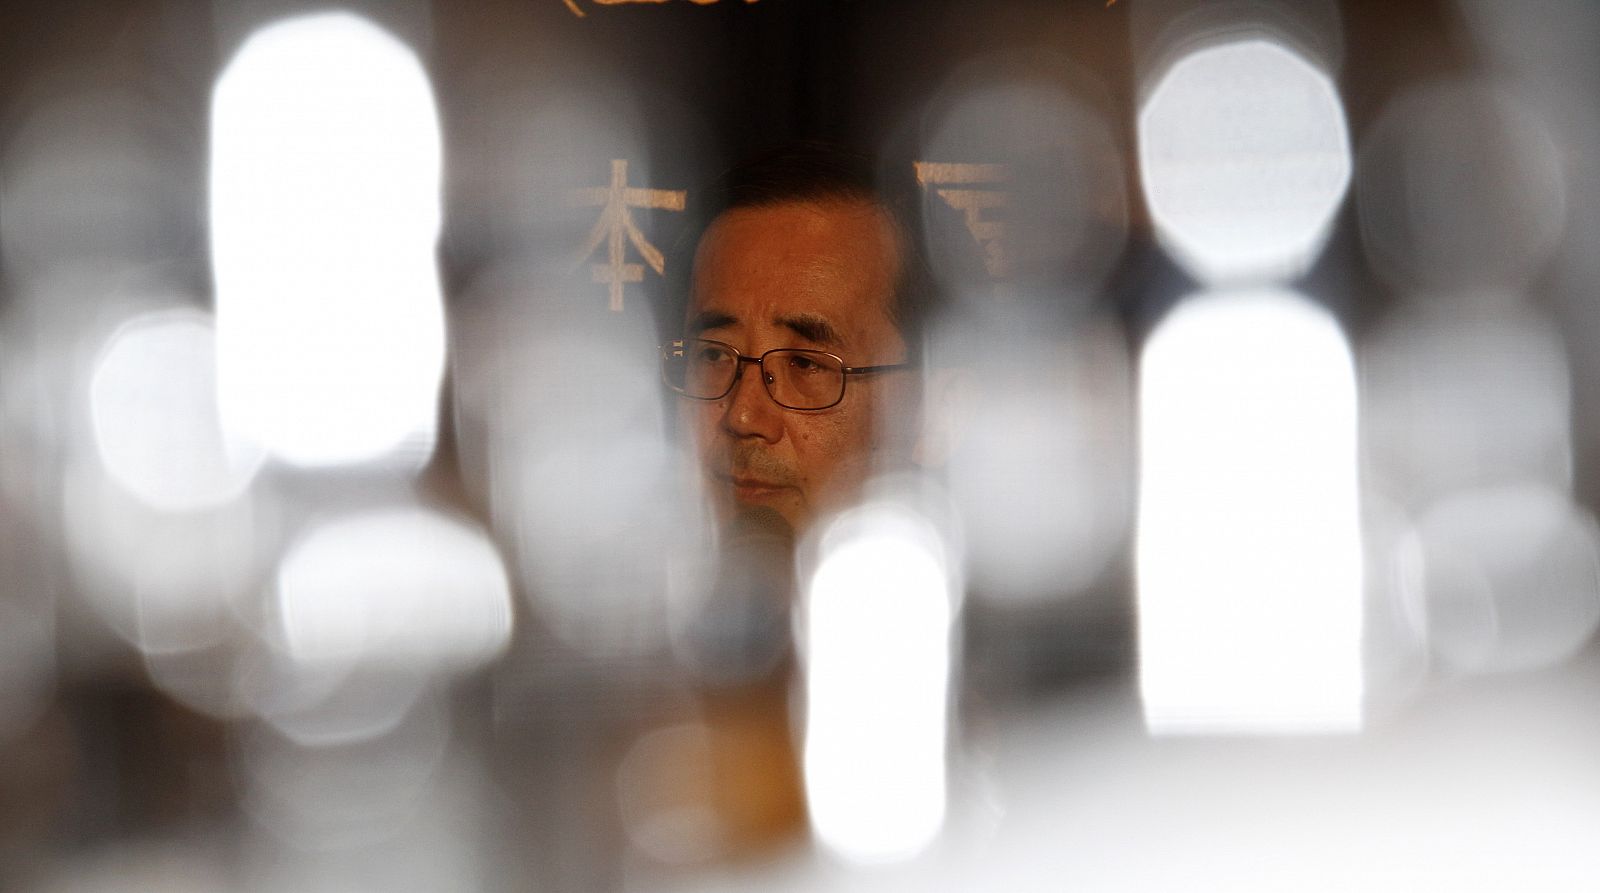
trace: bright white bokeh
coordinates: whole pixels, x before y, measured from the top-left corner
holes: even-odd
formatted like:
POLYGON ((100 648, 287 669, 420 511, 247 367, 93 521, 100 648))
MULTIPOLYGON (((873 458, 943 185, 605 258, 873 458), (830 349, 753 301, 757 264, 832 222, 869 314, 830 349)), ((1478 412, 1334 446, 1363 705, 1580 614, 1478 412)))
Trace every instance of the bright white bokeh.
POLYGON ((392 36, 352 14, 335 13, 293 19, 264 29, 247 40, 217 82, 213 99, 210 184, 211 237, 216 290, 219 379, 224 425, 296 465, 331 465, 371 460, 404 445, 431 454, 446 338, 435 254, 440 218, 441 141, 431 86, 415 55, 392 36))
POLYGON ((1418 517, 1406 542, 1403 605, 1439 669, 1467 673, 1528 671, 1559 664, 1589 641, 1600 622, 1600 541, 1593 518, 1562 490, 1538 482, 1467 489, 1436 502, 1418 517))
POLYGON ((252 481, 264 458, 256 444, 225 434, 218 416, 214 335, 209 315, 196 311, 168 311, 144 315, 129 321, 114 332, 95 362, 89 386, 90 410, 96 449, 109 478, 151 508, 168 511, 191 511, 213 507, 237 497, 252 481))
POLYGON ((1351 354, 1338 324, 1324 309, 1292 293, 1255 292, 1190 298, 1163 321, 1144 348, 1141 364, 1141 434, 1137 569, 1140 681, 1147 725, 1152 733, 1340 731, 1358 729, 1362 716, 1362 554, 1358 520, 1356 394, 1351 354))
POLYGON ((277 607, 286 652, 298 663, 316 668, 369 666, 448 670, 475 668, 498 654, 509 640, 512 624, 509 581, 497 550, 481 530, 465 522, 420 508, 399 508, 359 514, 322 522, 292 544, 275 577, 277 607))
POLYGON ((178 512, 156 510, 116 481, 92 457, 83 457, 63 467, 59 495, 65 555, 72 569, 75 590, 94 610, 102 622, 145 656, 185 654, 226 644, 238 629, 239 609, 259 583, 261 539, 258 514, 262 506, 252 492, 210 508, 178 512))
POLYGON ((1320 248, 1349 184, 1352 166, 1348 135, 1339 96, 1328 75, 1295 51, 1269 40, 1255 38, 1202 48, 1176 61, 1147 95, 1138 118, 1139 165, 1147 201, 1161 241, 1178 261, 1201 280, 1214 283, 1281 279, 1305 270, 1320 248))
POLYGON ((885 505, 862 507, 836 521, 822 537, 820 561, 805 590, 804 621, 807 709, 804 754, 805 784, 811 822, 818 839, 830 850, 856 863, 894 861, 915 856, 939 834, 946 811, 946 739, 952 615, 951 587, 944 549, 934 528, 912 512, 885 505))

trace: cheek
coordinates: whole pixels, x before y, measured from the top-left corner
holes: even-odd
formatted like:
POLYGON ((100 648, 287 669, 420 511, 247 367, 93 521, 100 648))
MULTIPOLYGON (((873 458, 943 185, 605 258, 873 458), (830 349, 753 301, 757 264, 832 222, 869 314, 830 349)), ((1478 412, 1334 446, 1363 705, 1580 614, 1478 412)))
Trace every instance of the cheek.
POLYGON ((801 467, 810 479, 819 483, 829 480, 842 470, 853 466, 870 452, 872 436, 871 419, 863 413, 847 412, 807 419, 804 425, 791 426, 790 432, 801 467))

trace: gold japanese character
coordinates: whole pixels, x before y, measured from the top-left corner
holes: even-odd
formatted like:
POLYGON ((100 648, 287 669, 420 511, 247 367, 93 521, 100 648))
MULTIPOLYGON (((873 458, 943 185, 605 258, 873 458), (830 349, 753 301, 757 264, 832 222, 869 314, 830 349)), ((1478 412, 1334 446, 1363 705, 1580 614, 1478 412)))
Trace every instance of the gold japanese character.
POLYGON ((919 162, 913 164, 918 183, 926 188, 932 186, 936 194, 952 208, 962 211, 967 228, 984 253, 985 268, 993 278, 1003 278, 1010 274, 1011 258, 1006 242, 1006 225, 1004 221, 985 217, 984 212, 1009 206, 1010 194, 1002 189, 971 188, 978 186, 995 186, 1010 182, 1009 168, 1004 164, 919 162))
POLYGON ((609 309, 614 312, 623 311, 624 284, 643 282, 644 265, 626 262, 625 238, 658 275, 664 275, 664 258, 660 250, 648 241, 634 219, 630 209, 641 208, 683 211, 687 192, 680 190, 665 190, 631 187, 627 185, 627 160, 612 160, 609 186, 580 189, 574 194, 579 205, 602 207, 600 218, 588 235, 580 255, 580 263, 591 255, 603 241, 608 244, 606 262, 593 264, 591 268, 593 282, 609 285, 609 309))

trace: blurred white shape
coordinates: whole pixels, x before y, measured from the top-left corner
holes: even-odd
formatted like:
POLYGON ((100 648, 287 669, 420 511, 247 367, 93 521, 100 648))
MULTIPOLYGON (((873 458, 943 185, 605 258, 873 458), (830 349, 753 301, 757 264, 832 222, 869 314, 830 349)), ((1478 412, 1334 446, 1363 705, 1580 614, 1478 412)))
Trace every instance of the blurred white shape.
POLYGON ((1562 148, 1540 112, 1543 98, 1520 95, 1489 83, 1444 82, 1411 89, 1390 102, 1363 141, 1357 188, 1363 244, 1376 269, 1405 287, 1432 290, 1519 289, 1537 274, 1559 245, 1566 225, 1568 185, 1562 148))
POLYGON ((961 430, 947 466, 952 493, 961 505, 969 576, 982 597, 1029 601, 1083 592, 1102 574, 1127 538, 1132 502, 1130 363, 1122 332, 1112 324, 1085 327, 1067 338, 1039 338, 1036 331, 1011 331, 1002 337, 1012 348, 1000 359, 979 355, 972 364, 974 394, 956 412, 961 430), (1018 365, 1015 355, 1033 358, 1018 365))
POLYGON ((111 479, 151 507, 168 511, 187 511, 210 507, 234 498, 250 484, 264 457, 258 446, 224 434, 218 417, 214 338, 209 315, 194 311, 148 313, 124 324, 111 337, 95 363, 90 384, 90 409, 97 451, 111 479))
POLYGON ((1350 180, 1351 160, 1345 121, 1337 92, 1328 76, 1299 54, 1275 42, 1258 38, 1205 47, 1176 61, 1146 97, 1139 115, 1139 162, 1147 200, 1161 242, 1198 278, 1211 282, 1272 279, 1303 272, 1318 252, 1350 180))
POLYGON ((714 774, 712 742, 707 728, 697 722, 653 730, 634 743, 618 767, 616 788, 626 832, 633 845, 651 858, 667 864, 692 864, 706 861, 727 851, 723 824, 713 805, 714 774))
POLYGON ((1571 378, 1564 339, 1550 319, 1513 301, 1472 301, 1465 295, 1450 304, 1415 302, 1387 318, 1361 349, 1362 425, 1365 454, 1382 483, 1412 505, 1430 501, 1461 487, 1535 480, 1565 487, 1572 475, 1571 378))
POLYGON ((1408 552, 1415 564, 1404 577, 1414 585, 1402 595, 1434 658, 1449 668, 1465 672, 1517 671, 1547 667, 1568 658, 1589 640, 1600 623, 1600 544, 1593 519, 1559 490, 1544 485, 1525 484, 1469 490, 1439 501, 1417 519, 1408 552))
POLYGON ((249 833, 234 860, 233 884, 212 889, 317 893, 348 891, 383 891, 387 893, 434 893, 445 890, 487 890, 506 882, 505 857, 497 850, 503 806, 485 780, 490 769, 476 761, 467 749, 446 740, 444 752, 434 760, 416 743, 388 738, 379 746, 342 753, 323 751, 284 754, 275 781, 281 783, 278 802, 255 801, 253 816, 274 834, 249 833))
POLYGON ((192 711, 220 719, 233 720, 254 716, 254 708, 241 697, 234 672, 240 646, 248 641, 248 632, 242 627, 235 638, 220 640, 210 647, 172 651, 145 650, 142 655, 145 674, 153 686, 161 690, 163 694, 192 711))
MULTIPOLYGON (((651 438, 631 438, 584 446, 572 442, 505 469, 518 476, 501 484, 526 501, 514 509, 522 572, 529 583, 534 606, 556 634, 573 646, 614 657, 658 647, 664 636, 665 539, 673 508, 682 504, 667 489, 669 462, 663 444, 651 438)), ((678 512, 680 523, 694 523, 694 512, 678 512)))
POLYGON ((354 667, 364 665, 468 670, 494 657, 509 640, 512 622, 508 580, 497 550, 481 530, 462 521, 414 507, 368 512, 324 522, 311 529, 291 546, 277 573, 276 598, 287 653, 298 662, 314 667, 354 667))
POLYGON ((146 655, 185 652, 221 644, 239 627, 235 606, 258 585, 258 537, 255 500, 241 497, 204 510, 177 513, 157 511, 108 477, 98 461, 69 462, 62 476, 62 514, 66 543, 78 589, 106 624, 146 655))
POLYGON ((389 839, 432 805, 429 800, 437 771, 450 750, 450 734, 445 706, 435 697, 418 700, 387 733, 364 740, 305 747, 263 725, 244 730, 234 753, 242 779, 244 811, 281 840, 301 851, 334 851, 389 839))
POLYGON ((1249 292, 1191 298, 1163 321, 1144 348, 1141 364, 1141 478, 1137 554, 1140 680, 1147 726, 1152 733, 1342 731, 1358 729, 1362 716, 1362 558, 1358 518, 1355 381, 1348 346, 1336 321, 1316 304, 1289 292, 1249 292))
POLYGON ((246 665, 230 679, 238 699, 251 712, 287 738, 304 747, 325 747, 347 745, 375 739, 394 731, 433 685, 427 666, 408 668, 389 665, 348 667, 299 663, 287 655, 272 654, 265 665, 246 665))
POLYGON ((883 503, 861 507, 837 519, 821 537, 819 562, 805 590, 804 623, 807 708, 804 753, 805 784, 812 827, 824 846, 853 862, 882 862, 911 858, 933 841, 943 825, 946 807, 946 737, 952 618, 951 582, 944 549, 935 528, 915 513, 883 503))
POLYGON ((297 465, 328 465, 370 460, 406 443, 431 454, 446 340, 434 251, 440 216, 440 137, 430 84, 414 54, 390 35, 352 14, 335 13, 293 19, 261 30, 247 41, 217 81, 213 99, 210 184, 213 264, 216 282, 218 373, 224 425, 297 465))
POLYGON ((1364 553, 1364 612, 1363 625, 1364 713, 1367 726, 1381 725, 1389 714, 1424 691, 1430 668, 1425 629, 1404 595, 1421 585, 1412 578, 1421 573, 1412 536, 1414 518, 1390 493, 1375 484, 1363 465, 1363 488, 1360 494, 1364 553))
POLYGON ((996 736, 996 785, 1006 793, 1004 825, 991 844, 941 871, 915 890, 1102 891, 1237 893, 1412 893, 1419 890, 1471 893, 1584 890, 1593 884, 1593 842, 1600 833, 1599 723, 1594 721, 1594 693, 1600 683, 1600 652, 1591 650, 1556 671, 1499 680, 1494 685, 1448 685, 1392 723, 1375 723, 1355 739, 1173 739, 1142 743, 1118 686, 1093 686, 1029 712, 996 736))
POLYGON ((497 535, 509 546, 518 583, 544 624, 568 645, 611 660, 655 652, 667 636, 666 571, 674 562, 697 559, 703 550, 680 544, 699 527, 698 507, 675 492, 673 456, 664 439, 659 374, 655 368, 654 329, 647 314, 592 314, 574 295, 529 294, 517 311, 468 322, 475 349, 459 356, 456 405, 484 428, 488 478, 482 481, 497 535))

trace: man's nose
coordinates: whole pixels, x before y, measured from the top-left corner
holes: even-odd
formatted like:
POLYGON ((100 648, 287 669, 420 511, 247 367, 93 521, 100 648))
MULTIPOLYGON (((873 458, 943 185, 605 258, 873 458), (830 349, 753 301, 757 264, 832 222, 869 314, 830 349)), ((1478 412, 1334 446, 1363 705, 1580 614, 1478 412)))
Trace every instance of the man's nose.
POLYGON ((767 389, 764 379, 765 372, 759 363, 741 363, 733 389, 727 397, 723 415, 723 428, 736 437, 754 436, 774 443, 781 435, 783 409, 776 404, 767 389))

